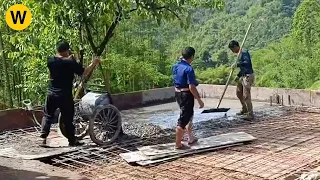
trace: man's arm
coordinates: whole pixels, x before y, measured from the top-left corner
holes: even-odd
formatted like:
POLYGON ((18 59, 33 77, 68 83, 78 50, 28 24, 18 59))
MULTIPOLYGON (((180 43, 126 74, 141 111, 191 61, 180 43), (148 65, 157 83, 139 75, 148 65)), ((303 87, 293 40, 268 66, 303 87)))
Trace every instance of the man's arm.
POLYGON ((195 99, 199 100, 201 99, 198 92, 196 87, 198 84, 197 80, 196 82, 195 74, 193 68, 191 68, 187 73, 187 83, 189 84, 189 88, 191 92, 195 98, 195 99))
POLYGON ((191 69, 187 72, 187 81, 189 85, 189 88, 194 97, 198 102, 200 108, 203 108, 204 106, 204 104, 200 97, 200 96, 196 87, 198 84, 197 80, 196 82, 195 74, 193 68, 189 68, 191 69))
POLYGON ((95 67, 96 65, 100 63, 100 59, 97 57, 95 58, 94 58, 90 65, 86 68, 85 68, 81 65, 75 61, 74 62, 74 71, 77 75, 81 76, 82 75, 86 76, 89 75, 90 71, 91 73, 92 71, 95 67))
POLYGON ((97 64, 93 62, 91 62, 91 63, 88 67, 84 69, 83 75, 85 76, 89 75, 89 73, 93 71, 93 70, 97 64))

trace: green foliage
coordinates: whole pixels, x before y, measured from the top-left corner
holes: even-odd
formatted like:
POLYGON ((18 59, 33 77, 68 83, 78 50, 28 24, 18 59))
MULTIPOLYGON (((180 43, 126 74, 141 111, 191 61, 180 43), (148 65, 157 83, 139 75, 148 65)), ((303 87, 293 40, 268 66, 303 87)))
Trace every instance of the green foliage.
POLYGON ((191 26, 186 32, 182 31, 176 32, 177 27, 171 24, 167 25, 172 27, 172 34, 178 34, 173 38, 169 36, 171 54, 172 54, 171 58, 175 58, 183 46, 193 46, 197 50, 196 55, 195 66, 199 68, 215 67, 217 63, 219 64, 218 54, 224 51, 227 52, 228 60, 221 63, 230 65, 230 60, 233 60, 234 57, 227 47, 230 40, 234 39, 241 42, 244 36, 249 23, 253 23, 252 28, 248 36, 245 46, 246 49, 253 51, 265 47, 268 43, 278 41, 291 30, 292 16, 300 1, 263 0, 254 1, 252 0, 245 1, 239 0, 227 0, 225 7, 223 12, 217 12, 213 10, 199 9, 193 11, 193 18, 191 26), (209 56, 210 55, 213 62, 208 64, 203 57, 209 56))
POLYGON ((255 84, 258 86, 270 87, 285 88, 297 88, 302 89, 310 87, 314 84, 313 83, 319 79, 319 71, 320 65, 319 46, 312 47, 312 52, 314 52, 310 57, 306 56, 308 52, 308 48, 298 41, 296 41, 294 37, 288 37, 283 39, 278 43, 274 43, 263 49, 257 51, 253 53, 254 65, 255 71, 257 75, 257 79, 255 84))
POLYGON ((307 89, 314 90, 319 90, 320 88, 320 81, 319 80, 315 82, 313 84, 310 88, 307 89))
POLYGON ((12 4, 25 4, 32 12, 33 20, 30 26, 24 31, 14 31, 8 28, 3 18, 0 20, 1 60, 0 85, 2 90, 0 100, 5 107, 21 106, 20 102, 24 99, 32 99, 36 105, 44 103, 48 82, 48 70, 46 66, 47 57, 55 54, 55 43, 60 39, 66 39, 71 42, 72 48, 77 51, 84 51, 84 64, 90 64, 92 54, 103 56, 104 61, 101 70, 103 76, 95 72, 92 81, 100 85, 106 83, 105 72, 109 75, 112 93, 125 92, 171 85, 171 66, 172 62, 166 55, 167 49, 162 42, 149 37, 154 36, 151 32, 153 28, 149 23, 158 26, 161 22, 174 21, 184 28, 188 27, 191 18, 189 8, 212 8, 221 9, 224 5, 223 1, 217 0, 204 1, 192 0, 182 1, 170 0, 150 1, 146 0, 138 1, 109 1, 99 0, 89 1, 85 0, 73 1, 68 0, 64 1, 48 0, 37 1, 33 0, 15 0, 8 2, 4 0, 0 0, 0 4, 2 15, 12 4), (142 36, 140 30, 144 25, 151 36, 147 37, 142 36), (104 51, 108 46, 108 54, 104 51))
POLYGON ((308 88, 314 89, 318 87, 318 83, 320 75, 319 72, 320 65, 319 34, 320 7, 319 1, 308 0, 304 0, 294 15, 292 34, 282 38, 280 42, 272 43, 265 48, 258 50, 253 53, 254 65, 257 76, 256 85, 261 86, 269 87, 292 88, 297 88, 301 89, 308 88))
POLYGON ((304 0, 299 7, 296 12, 294 17, 293 26, 293 33, 296 38, 302 42, 307 46, 311 46, 315 43, 319 41, 320 37, 320 2, 317 0, 304 0))
MULTIPOLYGON (((249 50, 251 54, 256 77, 255 86, 290 88, 308 88, 315 89, 319 88, 320 75, 319 71, 320 67, 320 27, 320 17, 319 0, 303 0, 300 6, 300 0, 209 0, 184 0, 133 1, 125 0, 121 1, 87 0, 72 1, 40 0, 13 0, 9 2, 0 0, 1 14, 12 4, 23 3, 29 7, 33 15, 33 20, 31 24, 26 30, 19 32, 9 29, 5 24, 4 19, 0 19, 0 56, 1 60, 0 69, 0 106, 8 107, 19 106, 22 99, 31 98, 35 103, 42 104, 45 98, 48 81, 48 71, 46 65, 46 60, 48 56, 54 55, 55 43, 60 38, 69 40, 76 51, 84 50, 84 64, 89 65, 93 54, 102 56, 102 73, 95 71, 89 84, 89 88, 97 90, 104 88, 106 76, 110 85, 111 93, 117 93, 161 87, 172 86, 172 75, 171 68, 180 54, 181 49, 186 46, 193 46, 196 50, 196 58, 193 64, 196 70, 196 75, 200 83, 225 84, 230 72, 230 65, 236 57, 227 47, 230 40, 234 39, 241 42, 249 23, 254 23, 244 48, 249 50)), ((234 72, 232 80, 238 73, 234 72)))
POLYGON ((226 84, 231 68, 224 65, 222 66, 217 67, 219 68, 209 68, 205 70, 201 71, 197 71, 197 77, 199 81, 199 83, 208 84, 215 84, 222 85, 226 84))

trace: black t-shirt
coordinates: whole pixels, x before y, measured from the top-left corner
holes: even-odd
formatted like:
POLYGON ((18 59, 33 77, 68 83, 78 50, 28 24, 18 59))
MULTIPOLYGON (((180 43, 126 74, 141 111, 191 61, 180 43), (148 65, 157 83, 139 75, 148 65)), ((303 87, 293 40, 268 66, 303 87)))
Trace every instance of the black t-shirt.
POLYGON ((73 84, 74 74, 81 75, 82 75, 84 71, 84 67, 76 62, 74 59, 64 59, 57 57, 49 57, 47 62, 47 66, 49 69, 50 74, 49 91, 52 92, 56 93, 59 95, 72 95, 72 90, 73 84))

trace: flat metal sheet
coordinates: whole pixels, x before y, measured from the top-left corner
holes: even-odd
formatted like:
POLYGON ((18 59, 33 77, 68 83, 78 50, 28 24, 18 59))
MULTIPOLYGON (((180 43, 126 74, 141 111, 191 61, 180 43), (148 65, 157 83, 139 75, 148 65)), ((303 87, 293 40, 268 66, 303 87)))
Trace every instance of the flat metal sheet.
POLYGON ((190 149, 184 150, 174 150, 175 145, 174 143, 164 144, 151 146, 147 146, 139 148, 137 148, 143 151, 137 151, 124 153, 120 154, 120 157, 129 163, 138 162, 142 165, 153 163, 157 162, 154 160, 163 161, 160 159, 168 159, 166 158, 172 159, 172 157, 187 154, 191 154, 198 153, 202 151, 207 151, 211 150, 218 149, 230 146, 234 146, 240 143, 249 142, 255 140, 256 138, 246 133, 242 132, 233 133, 223 134, 216 136, 212 136, 207 138, 199 139, 198 143, 190 147, 190 149))
POLYGON ((251 135, 244 132, 234 132, 232 133, 222 134, 220 135, 203 138, 199 139, 197 143, 191 146, 190 145, 190 149, 184 150, 176 150, 175 147, 175 143, 161 144, 160 145, 146 146, 137 149, 147 156, 150 156, 173 153, 183 153, 191 150, 195 150, 213 147, 222 146, 237 143, 251 141, 257 139, 251 135))
POLYGON ((199 153, 211 151, 216 150, 222 149, 235 146, 243 145, 243 143, 237 143, 235 144, 226 145, 224 146, 214 147, 203 149, 196 150, 183 153, 174 155, 168 157, 151 160, 144 160, 135 162, 139 165, 144 166, 155 164, 172 160, 183 157, 189 155, 199 153))
POLYGON ((164 154, 156 155, 152 156, 148 156, 144 155, 141 151, 133 151, 135 152, 131 152, 123 153, 119 154, 121 158, 125 160, 127 163, 131 163, 141 161, 153 160, 161 158, 165 158, 170 156, 179 154, 179 152, 164 154))

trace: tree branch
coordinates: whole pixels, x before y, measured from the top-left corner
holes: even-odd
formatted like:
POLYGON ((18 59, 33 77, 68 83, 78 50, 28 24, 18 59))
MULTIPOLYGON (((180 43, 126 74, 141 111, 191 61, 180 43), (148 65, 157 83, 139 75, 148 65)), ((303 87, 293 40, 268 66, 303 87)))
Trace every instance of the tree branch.
POLYGON ((180 20, 183 20, 178 16, 180 15, 176 14, 177 13, 172 10, 166 7, 164 8, 173 14, 180 20))
POLYGON ((121 21, 123 13, 122 12, 122 8, 118 1, 117 0, 118 12, 116 14, 115 20, 113 22, 110 27, 109 27, 107 32, 103 40, 100 44, 98 49, 96 53, 97 56, 100 56, 103 52, 107 44, 113 35, 114 34, 113 32, 120 21, 121 21))
POLYGON ((87 22, 86 21, 84 22, 87 35, 87 39, 89 42, 90 46, 91 46, 93 51, 95 52, 93 53, 97 53, 97 48, 94 43, 93 40, 93 38, 89 27, 87 22))
POLYGON ((87 36, 87 39, 92 49, 95 54, 97 53, 97 48, 94 43, 93 39, 89 25, 89 23, 87 17, 86 11, 83 9, 82 13, 83 15, 84 28, 85 28, 87 36))
MULTIPOLYGON (((157 7, 156 10, 167 9, 167 7, 165 6, 160 6, 162 7, 157 7)), ((139 9, 137 8, 135 8, 130 10, 127 12, 129 13, 133 12, 139 9)), ((145 9, 149 10, 152 8, 142 7, 145 9)))

